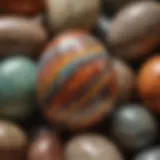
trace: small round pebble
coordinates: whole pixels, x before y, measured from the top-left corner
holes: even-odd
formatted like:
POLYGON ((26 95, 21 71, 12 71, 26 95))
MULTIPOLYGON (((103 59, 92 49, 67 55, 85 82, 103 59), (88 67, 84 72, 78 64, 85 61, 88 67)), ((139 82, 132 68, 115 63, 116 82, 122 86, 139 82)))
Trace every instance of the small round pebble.
POLYGON ((7 16, 1 16, 0 19, 0 56, 6 56, 16 54, 27 55, 34 56, 35 54, 39 54, 41 49, 44 47, 45 42, 47 38, 47 34, 45 30, 40 24, 36 23, 31 19, 23 18, 25 17, 7 16))
POLYGON ((148 54, 151 54, 154 49, 159 46, 160 42, 160 3, 152 1, 143 2, 145 1, 142 2, 132 3, 121 10, 113 20, 110 27, 107 38, 108 38, 108 46, 110 50, 110 52, 114 54, 119 57, 123 58, 127 60, 136 60, 141 58, 148 54))
POLYGON ((44 129, 39 132, 39 133, 35 138, 31 144, 29 148, 28 155, 28 159, 26 160, 63 160, 63 155, 61 145, 58 138, 54 132, 46 129, 44 129))
POLYGON ((127 149, 128 150, 134 150, 138 149, 143 148, 151 144, 155 139, 158 133, 158 130, 157 125, 153 117, 149 111, 146 108, 139 104, 130 104, 121 106, 120 107, 115 113, 113 116, 111 124, 111 133, 116 142, 123 148, 127 149))
POLYGON ((35 62, 34 62, 28 58, 24 57, 17 56, 17 57, 8 58, 0 62, 0 117, 3 117, 8 119, 17 120, 23 120, 28 117, 33 113, 34 109, 33 105, 35 102, 35 91, 36 71, 37 71, 35 62))
POLYGON ((121 160, 123 159, 120 152, 119 151, 115 145, 108 139, 103 137, 103 136, 95 134, 82 134, 84 135, 80 135, 73 138, 68 142, 65 148, 64 155, 65 153, 65 160, 121 160))
POLYGON ((4 121, 0 120, 0 159, 3 160, 20 160, 24 159, 25 151, 26 151, 27 141, 28 143, 27 138, 24 132, 20 127, 13 123, 8 121, 4 121))
POLYGON ((142 67, 139 72, 138 79, 138 83, 137 81, 138 86, 138 90, 140 95, 146 104, 150 109, 156 113, 160 114, 160 55, 159 57, 158 55, 151 58, 145 62, 144 63, 142 66, 142 67))
POLYGON ((133 160, 160 160, 160 147, 159 146, 151 149, 149 149, 144 151, 137 155, 137 157, 133 160))

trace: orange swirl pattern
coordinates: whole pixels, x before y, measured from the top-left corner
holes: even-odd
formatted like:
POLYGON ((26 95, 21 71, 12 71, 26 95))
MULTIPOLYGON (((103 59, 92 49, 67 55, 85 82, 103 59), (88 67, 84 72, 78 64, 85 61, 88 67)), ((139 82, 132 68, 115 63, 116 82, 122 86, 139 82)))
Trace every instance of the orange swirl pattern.
POLYGON ((116 86, 114 73, 111 65, 110 60, 104 48, 100 43, 87 33, 80 32, 79 35, 75 33, 79 31, 70 31, 70 33, 64 33, 59 37, 49 44, 48 49, 46 49, 40 62, 38 75, 37 88, 38 98, 43 110, 45 115, 50 122, 54 123, 74 129, 85 128, 95 124, 96 122, 100 120, 108 113, 112 110, 114 103, 116 95, 116 86))

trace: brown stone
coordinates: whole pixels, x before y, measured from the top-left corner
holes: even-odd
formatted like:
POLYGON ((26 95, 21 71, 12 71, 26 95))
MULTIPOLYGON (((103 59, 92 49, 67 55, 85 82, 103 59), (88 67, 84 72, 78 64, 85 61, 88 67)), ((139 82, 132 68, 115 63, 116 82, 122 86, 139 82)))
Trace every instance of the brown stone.
POLYGON ((43 48, 47 37, 46 31, 44 29, 40 24, 34 22, 34 21, 20 17, 15 17, 5 16, 0 18, 0 55, 20 54, 24 54, 31 55, 36 53, 41 49, 43 48))
POLYGON ((46 0, 46 8, 47 18, 50 30, 56 33, 67 29, 74 28, 79 28, 88 29, 92 27, 95 24, 99 14, 100 8, 100 0, 82 0, 78 1, 72 0, 61 0, 61 2, 58 0, 46 0))
POLYGON ((68 143, 66 146, 65 151, 65 160, 122 160, 121 154, 119 152, 117 148, 111 141, 107 139, 102 136, 94 134, 84 134, 86 135, 81 135, 74 138, 70 141, 68 143))
POLYGON ((114 19, 109 29, 108 36, 108 41, 109 47, 111 52, 117 56, 121 57, 128 60, 133 60, 141 58, 147 54, 151 53, 155 48, 159 46, 160 42, 160 4, 157 2, 138 2, 129 5, 119 12, 117 16, 114 19))
POLYGON ((46 130, 42 130, 39 134, 31 144, 30 148, 29 149, 28 156, 28 160, 63 160, 63 155, 60 143, 55 133, 51 131, 46 130))
POLYGON ((26 149, 27 141, 26 135, 24 133, 18 126, 10 122, 4 121, 0 121, 0 159, 5 160, 20 160, 24 159, 26 149))
POLYGON ((1 2, 0 6, 0 10, 5 13, 12 13, 20 15, 33 15, 38 13, 42 11, 43 11, 44 7, 44 4, 43 0, 5 0, 1 2))

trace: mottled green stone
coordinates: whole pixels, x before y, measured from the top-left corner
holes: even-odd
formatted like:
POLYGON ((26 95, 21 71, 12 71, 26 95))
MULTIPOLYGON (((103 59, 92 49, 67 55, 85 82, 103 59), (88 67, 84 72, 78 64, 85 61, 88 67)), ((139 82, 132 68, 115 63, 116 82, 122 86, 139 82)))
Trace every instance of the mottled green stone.
POLYGON ((37 68, 35 62, 25 57, 13 57, 5 60, 0 63, 0 117, 4 117, 9 119, 18 120, 24 120, 24 119, 29 117, 33 112, 34 108, 35 94, 35 90, 36 72, 37 68))

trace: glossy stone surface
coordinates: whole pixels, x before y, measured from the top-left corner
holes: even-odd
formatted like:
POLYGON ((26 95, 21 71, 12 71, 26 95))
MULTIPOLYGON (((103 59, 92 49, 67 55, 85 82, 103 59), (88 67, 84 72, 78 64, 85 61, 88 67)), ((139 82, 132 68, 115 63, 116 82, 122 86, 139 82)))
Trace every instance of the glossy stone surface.
POLYGON ((155 48, 159 46, 160 42, 160 4, 157 2, 140 2, 138 3, 134 3, 125 7, 124 9, 120 11, 116 17, 114 19, 110 27, 108 34, 108 42, 110 50, 110 52, 117 55, 118 56, 128 60, 135 60, 141 58, 147 54, 151 53, 155 48))
POLYGON ((5 14, 10 13, 20 15, 33 15, 38 13, 42 11, 43 11, 44 5, 44 4, 43 0, 3 0, 0 5, 0 11, 3 13, 7 13, 5 14))
POLYGON ((92 27, 96 22, 100 9, 100 0, 82 0, 78 1, 72 0, 61 0, 61 4, 59 1, 60 0, 47 0, 45 1, 46 5, 46 9, 48 22, 50 30, 56 33, 60 31, 63 31, 67 29, 74 28, 79 28, 88 29, 92 27))
POLYGON ((56 135, 53 131, 50 131, 46 129, 42 130, 40 132, 35 138, 31 144, 29 148, 27 160, 59 160, 63 160, 63 155, 61 145, 56 135))
POLYGON ((114 71, 111 65, 111 61, 107 53, 101 43, 100 43, 90 35, 88 33, 78 30, 73 30, 62 34, 49 44, 44 52, 39 65, 37 80, 37 95, 44 114, 47 119, 53 124, 54 122, 60 126, 61 126, 73 129, 79 129, 91 126, 100 121, 103 117, 108 115, 112 109, 114 105, 116 94, 116 83, 114 71))
POLYGON ((118 149, 117 148, 110 140, 103 137, 99 135, 93 134, 86 134, 82 135, 72 138, 67 144, 64 151, 65 156, 65 160, 104 160, 122 160, 122 157, 118 149))
POLYGON ((139 93, 142 98, 147 105, 148 106, 154 111, 158 113, 160 113, 160 56, 155 56, 151 58, 146 62, 145 62, 139 72, 138 81, 138 87, 139 93))
POLYGON ((118 109, 113 117, 111 124, 111 132, 113 137, 116 141, 116 142, 120 144, 120 146, 128 150, 130 150, 139 149, 151 144, 155 139, 158 133, 157 126, 157 125, 153 117, 149 111, 144 107, 138 104, 127 104, 129 105, 120 106, 120 108, 118 109))
POLYGON ((24 156, 27 143, 27 138, 23 131, 17 125, 7 121, 2 121, 1 119, 0 124, 0 158, 3 160, 20 160, 24 159, 24 156))
POLYGON ((123 103, 129 101, 132 97, 136 84, 136 77, 134 72, 131 67, 127 65, 129 64, 126 64, 123 60, 116 58, 114 58, 113 61, 113 66, 117 77, 116 80, 117 78, 118 90, 118 97, 117 102, 119 103, 123 103))
POLYGON ((4 117, 8 119, 21 120, 25 119, 26 118, 31 115, 34 109, 33 105, 35 100, 35 90, 36 70, 36 63, 31 60, 27 58, 23 57, 12 57, 14 58, 10 58, 6 59, 0 63, 0 117, 4 117))
POLYGON ((159 160, 160 158, 160 147, 157 147, 153 148, 146 150, 143 152, 139 154, 138 155, 134 160, 159 160))
POLYGON ((34 22, 31 20, 20 17, 8 16, 1 16, 0 19, 0 55, 5 55, 18 54, 22 54, 33 55, 40 51, 44 46, 43 46, 46 40, 47 36, 46 32, 43 27, 39 24, 34 22))

